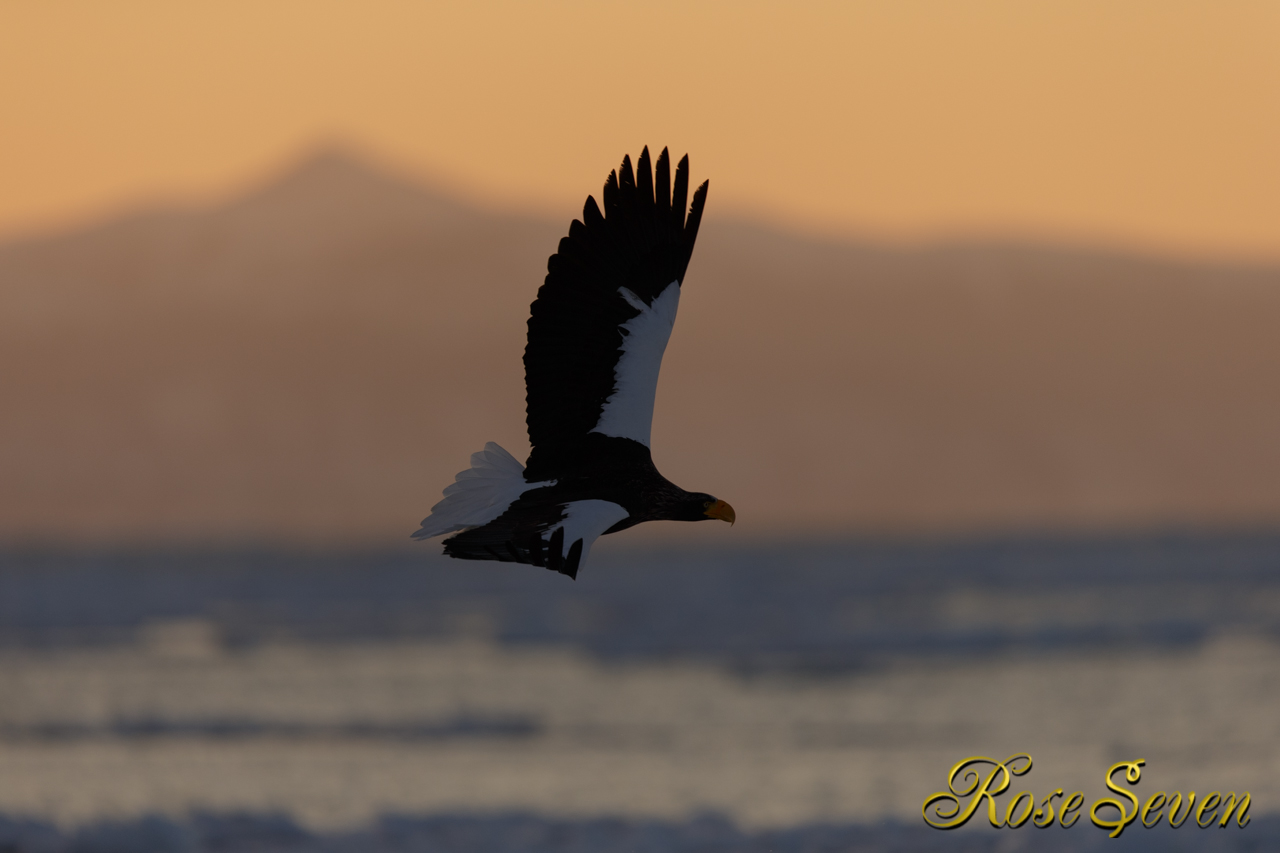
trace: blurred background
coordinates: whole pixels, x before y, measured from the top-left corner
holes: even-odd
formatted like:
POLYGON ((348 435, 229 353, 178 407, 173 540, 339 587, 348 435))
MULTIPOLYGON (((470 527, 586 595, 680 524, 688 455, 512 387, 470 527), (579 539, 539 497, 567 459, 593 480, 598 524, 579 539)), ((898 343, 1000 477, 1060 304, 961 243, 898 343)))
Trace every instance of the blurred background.
POLYGON ((0 4, 0 851, 451 850, 1238 850, 1280 847, 1280 250, 1280 7, 1266 2, 471 3, 158 2, 0 4), (659 387, 653 449, 668 478, 733 502, 744 527, 653 525, 600 541, 578 582, 528 567, 450 562, 407 537, 471 454, 492 439, 523 458, 523 328, 550 252, 612 168, 645 145, 690 156, 694 181, 711 180, 709 202, 659 387), (928 830, 918 810, 962 757, 1034 755, 1019 790, 1081 789, 1092 803, 1112 762, 1146 758, 1140 790, 1251 791, 1253 822, 1244 830, 1032 830, 928 830))

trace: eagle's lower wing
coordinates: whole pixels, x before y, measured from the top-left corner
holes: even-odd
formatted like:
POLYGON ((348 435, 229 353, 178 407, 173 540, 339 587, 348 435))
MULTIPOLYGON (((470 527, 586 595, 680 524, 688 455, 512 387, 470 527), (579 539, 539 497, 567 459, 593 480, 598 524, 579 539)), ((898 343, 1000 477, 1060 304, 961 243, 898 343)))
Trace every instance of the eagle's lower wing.
POLYGON ((627 517, 627 511, 618 504, 602 500, 556 501, 540 489, 527 493, 513 503, 503 514, 487 524, 468 529, 444 541, 444 553, 455 558, 505 561, 536 565, 560 572, 574 578, 596 539, 611 527, 627 517))
POLYGON ((528 430, 532 451, 525 476, 531 480, 557 477, 566 459, 590 432, 627 438, 648 446, 659 368, 678 308, 680 287, 692 252, 706 198, 707 182, 696 190, 686 219, 689 162, 683 157, 677 168, 672 192, 668 154, 664 148, 652 175, 647 147, 641 154, 634 175, 629 158, 624 158, 620 173, 611 173, 603 191, 604 212, 588 197, 582 220, 575 220, 548 263, 548 274, 531 309, 525 355, 528 430))

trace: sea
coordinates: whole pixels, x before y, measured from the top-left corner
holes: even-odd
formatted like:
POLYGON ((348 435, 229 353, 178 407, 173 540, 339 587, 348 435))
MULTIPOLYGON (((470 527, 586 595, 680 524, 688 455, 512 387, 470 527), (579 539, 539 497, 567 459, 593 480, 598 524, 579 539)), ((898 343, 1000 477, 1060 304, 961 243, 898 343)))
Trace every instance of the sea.
POLYGON ((577 581, 531 566, 446 560, 430 545, 414 551, 226 549, 56 552, 36 549, 0 552, 0 851, 299 851, 907 851, 1280 850, 1280 532, 903 540, 786 538, 731 548, 599 543, 577 581), (1133 810, 1109 779, 1146 801, 1155 791, 1250 794, 1248 823, 1170 826, 1163 812, 1145 829, 1139 815, 1114 838, 1090 820, 1091 804, 1108 797, 1133 810), (983 774, 1021 753, 1029 766, 995 799, 994 828, 984 803, 964 825, 941 831, 926 822, 925 799, 948 790, 951 768, 972 757, 983 774), (1075 824, 1036 827, 1006 809, 1022 789, 1038 803, 1056 789, 1083 792, 1075 824), (1139 761, 1142 780, 1129 784, 1109 769, 1139 761))

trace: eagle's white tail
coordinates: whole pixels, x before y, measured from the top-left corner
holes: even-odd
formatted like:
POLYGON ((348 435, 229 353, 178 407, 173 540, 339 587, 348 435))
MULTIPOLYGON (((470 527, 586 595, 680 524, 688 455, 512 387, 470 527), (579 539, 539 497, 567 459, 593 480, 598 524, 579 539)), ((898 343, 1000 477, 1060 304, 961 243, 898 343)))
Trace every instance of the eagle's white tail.
MULTIPOLYGON (((523 475, 524 466, 504 449, 494 442, 488 442, 482 451, 472 454, 471 467, 457 474, 454 483, 444 489, 444 499, 432 507, 431 514, 422 521, 420 529, 412 534, 412 538, 420 540, 485 524, 497 518, 526 491, 535 486, 526 482, 523 475)), ((548 485, 540 483, 536 487, 548 485)))

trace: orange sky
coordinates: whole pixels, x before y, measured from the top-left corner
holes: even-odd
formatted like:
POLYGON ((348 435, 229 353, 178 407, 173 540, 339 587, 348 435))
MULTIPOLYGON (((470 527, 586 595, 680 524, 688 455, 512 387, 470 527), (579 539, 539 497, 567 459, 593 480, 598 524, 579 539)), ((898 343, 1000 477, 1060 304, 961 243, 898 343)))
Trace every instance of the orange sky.
POLYGON ((0 6, 0 236, 56 227, 151 198, 214 198, 263 175, 323 138, 345 139, 407 169, 496 203, 570 215, 621 155, 646 143, 691 152, 696 178, 712 177, 712 205, 826 233, 907 239, 980 234, 1105 243, 1180 254, 1280 259, 1280 2, 1086 0, 1005 0, 770 3, 742 2, 355 2, 69 2, 8 0, 0 6))

